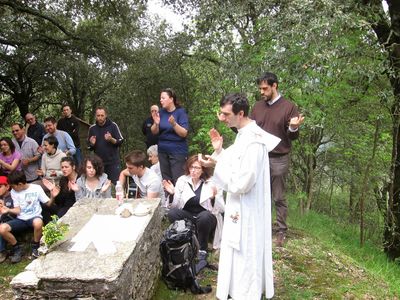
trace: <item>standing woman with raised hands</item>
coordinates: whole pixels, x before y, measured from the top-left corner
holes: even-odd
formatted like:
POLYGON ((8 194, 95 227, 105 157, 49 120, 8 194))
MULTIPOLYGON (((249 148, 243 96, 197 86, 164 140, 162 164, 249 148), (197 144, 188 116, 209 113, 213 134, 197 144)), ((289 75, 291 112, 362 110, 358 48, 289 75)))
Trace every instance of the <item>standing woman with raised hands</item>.
POLYGON ((151 128, 153 134, 159 134, 158 149, 158 153, 160 164, 161 173, 164 180, 170 180, 175 184, 177 179, 184 174, 184 167, 188 153, 187 137, 188 133, 189 125, 188 117, 186 112, 178 103, 175 92, 171 89, 168 88, 161 90, 160 101, 162 107, 159 112, 152 112, 152 117, 154 122, 151 128))

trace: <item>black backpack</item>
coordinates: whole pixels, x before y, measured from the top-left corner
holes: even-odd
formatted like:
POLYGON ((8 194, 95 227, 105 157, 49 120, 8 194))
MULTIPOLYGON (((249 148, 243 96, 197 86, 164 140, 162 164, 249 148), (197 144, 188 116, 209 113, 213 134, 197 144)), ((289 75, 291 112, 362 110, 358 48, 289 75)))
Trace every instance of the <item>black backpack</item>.
POLYGON ((162 239, 160 243, 160 251, 162 263, 162 277, 164 281, 169 289, 181 289, 185 290, 189 288, 193 294, 202 294, 211 292, 211 286, 200 287, 196 279, 195 272, 195 261, 199 248, 199 244, 196 235, 196 228, 192 221, 186 219, 176 221, 169 226, 165 231, 162 239))

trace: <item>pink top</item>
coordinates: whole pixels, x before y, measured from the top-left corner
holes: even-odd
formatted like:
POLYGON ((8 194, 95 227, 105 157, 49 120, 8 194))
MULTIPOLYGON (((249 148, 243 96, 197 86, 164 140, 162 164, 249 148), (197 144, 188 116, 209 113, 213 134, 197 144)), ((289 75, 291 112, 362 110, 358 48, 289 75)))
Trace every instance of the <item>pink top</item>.
MULTIPOLYGON (((18 161, 19 159, 19 164, 18 164, 16 169, 14 169, 19 171, 22 170, 22 156, 20 152, 16 151, 15 152, 8 156, 4 156, 4 155, 1 151, 0 154, 0 159, 2 160, 8 164, 12 164, 13 161, 17 159, 18 161)), ((9 174, 10 172, 10 170, 3 168, 2 167, 2 172, 5 174, 9 174)))

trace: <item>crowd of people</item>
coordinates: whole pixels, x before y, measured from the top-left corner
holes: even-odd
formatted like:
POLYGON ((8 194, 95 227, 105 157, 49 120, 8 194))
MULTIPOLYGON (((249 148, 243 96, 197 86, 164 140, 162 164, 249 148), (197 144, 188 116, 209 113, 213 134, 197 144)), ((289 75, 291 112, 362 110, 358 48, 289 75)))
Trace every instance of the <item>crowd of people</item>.
POLYGON ((12 139, 6 136, 0 139, 0 263, 5 261, 9 255, 11 262, 16 263, 22 260, 22 248, 17 239, 19 235, 29 231, 33 232, 32 257, 38 257, 38 247, 43 225, 48 224, 53 214, 62 217, 75 202, 83 198, 111 198, 111 183, 115 183, 119 175, 119 147, 123 140, 118 126, 107 117, 106 109, 101 107, 96 109, 96 123, 89 128, 88 145, 94 151, 83 158, 80 146, 79 126, 80 122, 73 114, 69 105, 63 105, 62 110, 62 117, 58 121, 52 116, 46 117, 41 124, 31 112, 25 115, 26 124, 18 123, 12 124, 11 129, 12 139), (7 251, 7 243, 12 251, 7 251))
POLYGON ((109 119, 106 108, 98 107, 95 112, 96 123, 90 126, 87 138, 88 149, 94 152, 85 156, 82 152, 79 133, 79 121, 73 114, 69 104, 62 107, 62 118, 58 121, 53 117, 46 117, 42 126, 31 112, 25 115, 26 126, 16 122, 11 128, 13 139, 6 137, 0 138, 0 264, 8 257, 7 244, 11 247, 10 260, 15 263, 21 261, 22 249, 15 236, 20 232, 33 229, 32 257, 38 257, 37 249, 43 226, 55 215, 62 217, 75 202, 83 198, 111 198, 112 186, 119 182, 126 187, 125 196, 130 195, 131 182, 135 187, 134 198, 160 198, 169 222, 190 218, 195 224, 200 247, 196 272, 200 272, 208 263, 209 242, 213 241, 212 248, 221 249, 218 277, 217 298, 222 299, 260 299, 263 293, 270 299, 273 295, 271 202, 275 203, 277 235, 276 246, 282 247, 287 237, 287 204, 285 196, 285 179, 289 169, 291 142, 299 136, 299 128, 304 120, 294 103, 282 97, 278 90, 278 80, 275 74, 266 72, 256 80, 261 96, 251 110, 245 94, 228 94, 221 99, 218 119, 237 132, 235 143, 225 150, 222 148, 223 138, 215 129, 210 129, 210 139, 215 152, 211 155, 194 154, 188 158, 189 150, 187 140, 189 130, 189 118, 184 108, 180 105, 173 89, 162 89, 160 95, 160 109, 156 104, 150 107, 150 116, 143 122, 142 131, 146 139, 147 153, 136 149, 124 157, 125 166, 121 171, 119 149, 124 140, 117 124, 109 119))

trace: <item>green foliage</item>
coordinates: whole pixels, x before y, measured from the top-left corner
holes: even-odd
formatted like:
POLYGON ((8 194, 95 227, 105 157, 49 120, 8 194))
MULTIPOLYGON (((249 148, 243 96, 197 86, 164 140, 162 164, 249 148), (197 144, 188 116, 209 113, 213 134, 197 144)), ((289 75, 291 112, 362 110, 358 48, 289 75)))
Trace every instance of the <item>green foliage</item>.
MULTIPOLYGON (((111 71, 104 67, 111 64, 115 70, 115 64, 127 56, 126 39, 134 37, 139 16, 142 14, 144 7, 141 1, 122 1, 102 3, 101 1, 38 1, 4 1, 0 4, 1 14, 0 29, 2 38, 0 42, 0 90, 7 100, 0 114, 0 119, 6 118, 13 109, 17 108, 23 117, 28 110, 33 111, 46 104, 53 105, 69 101, 80 117, 95 101, 99 101, 99 96, 94 90, 91 101, 87 101, 83 94, 98 86, 100 82, 83 82, 85 74, 71 76, 70 69, 74 61, 84 66, 97 60, 96 73, 106 77, 111 71), (71 89, 65 93, 65 88, 71 89)), ((75 65, 75 70, 79 70, 79 66, 75 65)))
POLYGON ((399 279, 400 271, 396 263, 390 262, 383 252, 381 246, 377 246, 375 240, 367 241, 364 247, 360 248, 357 236, 359 229, 357 225, 350 225, 345 221, 338 223, 337 218, 330 218, 322 214, 316 213, 312 211, 302 217, 298 216, 298 211, 291 209, 290 227, 292 226, 306 231, 317 239, 322 244, 335 253, 341 252, 350 257, 351 261, 372 274, 372 276, 380 280, 384 277, 389 286, 393 294, 400 294, 399 288, 400 284, 399 279))
POLYGON ((312 0, 265 1, 165 0, 164 2, 191 19, 183 32, 172 33, 166 24, 150 18, 145 12, 146 1, 52 1, 35 0, 31 1, 2 1, 0 27, 0 118, 4 128, 29 110, 37 113, 40 117, 59 113, 59 104, 68 102, 77 116, 92 124, 95 106, 103 105, 108 108, 110 118, 118 123, 126 140, 121 149, 121 156, 133 149, 146 149, 141 131, 142 122, 149 116, 149 106, 158 103, 160 89, 170 87, 176 90, 179 99, 189 115, 190 127, 188 139, 190 154, 212 152, 208 135, 210 128, 215 127, 223 134, 225 146, 231 145, 235 136, 231 130, 217 121, 218 102, 223 95, 230 92, 246 92, 252 105, 259 97, 254 79, 264 71, 276 72, 280 80, 279 89, 283 96, 294 101, 306 118, 300 132, 300 139, 293 143, 291 175, 289 179, 289 188, 305 195, 302 203, 308 208, 332 212, 335 206, 328 191, 344 190, 340 204, 351 211, 354 223, 358 221, 360 196, 366 194, 366 208, 389 207, 388 197, 384 194, 394 177, 390 168, 396 160, 392 158, 397 117, 398 98, 393 87, 399 72, 388 58, 399 43, 393 43, 396 34, 378 36, 380 44, 371 28, 388 25, 389 15, 383 14, 381 2, 365 1, 366 9, 352 1, 312 0), (378 134, 378 147, 372 160, 372 146, 376 127, 378 134), (387 47, 386 40, 394 46, 387 47), (362 186, 366 179, 367 187, 362 186))
MULTIPOLYGON (((260 72, 268 70, 275 71, 280 79, 279 88, 282 94, 296 103, 306 118, 299 141, 294 143, 293 156, 293 175, 290 179, 292 188, 310 195, 307 201, 311 207, 318 199, 311 195, 330 182, 334 185, 360 186, 367 162, 371 164, 375 174, 369 178, 369 195, 373 195, 372 190, 384 186, 387 179, 390 161, 390 117, 388 109, 393 98, 390 85, 384 73, 387 66, 384 54, 365 22, 360 21, 358 13, 351 3, 330 1, 319 2, 294 0, 276 3, 267 3, 259 1, 228 1, 223 3, 211 0, 205 1, 164 1, 180 11, 188 10, 197 11, 193 18, 195 27, 188 28, 187 33, 196 37, 182 68, 197 88, 192 95, 193 103, 190 107, 192 133, 190 147, 192 153, 210 151, 207 133, 211 127, 218 126, 213 115, 218 109, 218 100, 224 94, 235 91, 246 91, 252 104, 259 97, 254 80, 260 72), (377 120, 380 124, 380 140, 375 159, 371 162, 371 145, 377 120), (383 100, 389 105, 382 105, 383 100)), ((224 127, 223 131, 229 146, 234 136, 224 127)), ((360 189, 353 189, 352 198, 360 197, 360 189)), ((372 196, 367 201, 374 201, 372 196)))
POLYGON ((43 233, 44 241, 47 247, 50 247, 57 242, 63 239, 64 239, 66 233, 67 233, 69 225, 59 222, 59 218, 55 215, 53 215, 51 220, 43 229, 43 233))

